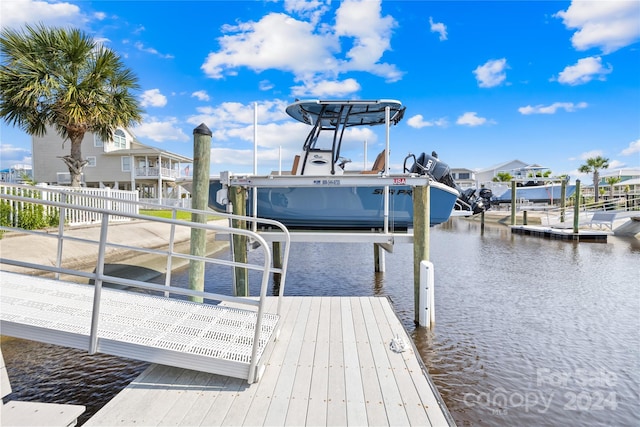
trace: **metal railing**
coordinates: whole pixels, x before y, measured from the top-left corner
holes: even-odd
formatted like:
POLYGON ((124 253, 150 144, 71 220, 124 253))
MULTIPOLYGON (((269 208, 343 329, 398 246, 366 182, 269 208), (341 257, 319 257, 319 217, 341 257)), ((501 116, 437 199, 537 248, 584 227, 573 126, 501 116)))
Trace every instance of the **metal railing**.
MULTIPOLYGON (((203 223, 177 219, 178 210, 205 217, 212 215, 212 211, 166 207, 172 211, 172 218, 161 218, 102 207, 114 202, 135 206, 136 210, 143 204, 135 201, 124 201, 106 197, 88 196, 97 199, 94 206, 80 206, 63 201, 73 194, 67 190, 46 190, 59 194, 58 200, 46 199, 35 199, 21 194, 35 187, 20 185, 11 185, 17 191, 7 191, 0 194, 0 202, 27 203, 58 209, 60 213, 57 233, 49 229, 41 230, 29 230, 12 225, 0 224, 0 230, 7 232, 14 231, 50 238, 57 239, 57 251, 55 265, 38 264, 11 258, 12 254, 5 251, 0 252, 0 263, 25 268, 55 273, 55 278, 59 279, 61 274, 85 278, 93 281, 95 286, 89 348, 91 353, 96 352, 98 339, 97 333, 101 299, 102 284, 106 282, 130 288, 161 292, 165 296, 178 295, 209 300, 233 302, 257 308, 257 319, 251 360, 249 382, 253 382, 251 376, 257 375, 256 365, 262 318, 270 275, 276 274, 280 275, 278 296, 277 315, 281 315, 281 302, 284 290, 290 245, 290 236, 286 227, 277 221, 229 214, 215 213, 216 217, 228 218, 230 223, 235 222, 256 223, 265 224, 280 230, 280 241, 284 243, 282 266, 278 268, 271 266, 272 256, 269 245, 259 234, 247 229, 236 228, 218 223, 203 223), (181 288, 171 285, 172 262, 175 257, 182 259, 226 266, 233 269, 240 268, 261 272, 259 299, 181 288), (262 264, 249 262, 245 263, 217 258, 187 254, 176 251, 174 247, 177 226, 248 237, 252 247, 261 247, 264 255, 262 264), (112 248, 166 257, 166 277, 164 285, 123 278, 104 273, 107 248, 112 248), (112 216, 123 216, 129 219, 151 221, 168 225, 169 231, 165 248, 153 248, 110 242, 107 237, 112 216), (79 209, 100 215, 99 238, 95 240, 83 237, 71 236, 65 226, 65 211, 79 209), (75 242, 97 246, 96 265, 94 272, 90 272, 63 267, 64 242, 75 242)), ((46 254, 39 254, 44 258, 46 254)))
MULTIPOLYGON (((588 223, 595 212, 609 211, 626 212, 636 212, 640 211, 640 195, 636 195, 606 200, 603 201, 581 204, 578 209, 579 215, 578 219, 579 223, 588 223)), ((568 206, 564 208, 558 207, 550 207, 543 209, 546 216, 546 225, 557 225, 563 223, 572 224, 574 220, 574 206, 568 206)))

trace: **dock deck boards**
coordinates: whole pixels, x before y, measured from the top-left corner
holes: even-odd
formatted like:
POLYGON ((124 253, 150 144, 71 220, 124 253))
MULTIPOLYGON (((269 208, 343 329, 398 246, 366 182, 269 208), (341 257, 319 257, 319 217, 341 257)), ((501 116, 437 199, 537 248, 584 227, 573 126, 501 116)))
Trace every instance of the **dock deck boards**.
MULTIPOLYGON (((405 352, 395 353, 389 347, 390 340, 397 335, 409 343, 409 338, 386 298, 374 297, 284 297, 281 335, 266 360, 266 369, 260 382, 249 385, 243 380, 160 365, 152 365, 87 422, 85 426, 148 425, 373 425, 449 425, 452 421, 445 408, 440 407, 438 399, 413 347, 409 345, 405 352)), ((276 304, 274 297, 269 303, 276 304)))

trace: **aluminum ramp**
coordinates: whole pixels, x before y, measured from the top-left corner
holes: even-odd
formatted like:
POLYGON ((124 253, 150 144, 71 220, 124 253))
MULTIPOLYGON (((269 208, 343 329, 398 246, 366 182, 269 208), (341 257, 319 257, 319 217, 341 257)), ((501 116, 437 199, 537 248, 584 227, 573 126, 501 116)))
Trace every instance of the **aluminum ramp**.
POLYGON ((258 381, 264 368, 263 357, 277 336, 290 242, 288 230, 278 221, 227 214, 216 214, 228 220, 209 222, 178 220, 178 210, 190 213, 192 218, 207 218, 210 212, 176 207, 163 207, 172 210, 170 219, 132 213, 145 205, 131 201, 116 201, 132 205, 135 209, 115 210, 97 206, 115 206, 113 198, 89 195, 67 203, 75 195, 66 189, 47 188, 43 190, 29 186, 0 186, 0 200, 14 215, 9 224, 0 224, 0 231, 30 235, 21 250, 2 245, 0 256, 0 330, 5 335, 87 350, 91 355, 97 352, 216 374, 246 379, 250 383, 258 381), (171 274, 177 262, 195 263, 202 268, 213 265, 239 275, 253 273, 256 279, 260 276, 260 292, 254 297, 243 296, 249 289, 239 289, 229 282, 229 294, 214 293, 172 285, 171 274), (255 246, 257 256, 252 261, 237 255, 231 259, 195 254, 204 251, 205 239, 201 239, 202 245, 187 252, 176 245, 178 235, 203 237, 218 233, 233 234, 234 245, 255 246), (136 255, 164 263, 165 285, 114 276, 105 272, 107 259, 135 259, 136 255), (59 223, 57 229, 27 230, 20 228, 19 216, 25 208, 46 212, 59 223), (280 266, 273 266, 270 245, 258 234, 247 229, 253 223, 254 228, 260 223, 279 229, 283 252, 280 266), (66 226, 65 213, 68 209, 98 214, 101 222, 80 230, 66 226), (266 307, 267 291, 272 275, 280 277, 277 307, 266 307), (114 218, 140 221, 118 228, 111 223, 114 218), (84 284, 58 280, 61 276, 79 278, 84 284), (77 258, 84 258, 87 267, 78 266, 77 258), (119 289, 102 285, 107 283, 115 284, 119 289), (151 233, 153 242, 146 241, 151 233))
MULTIPOLYGON (((250 378, 249 371, 257 311, 200 303, 105 288, 102 292, 97 351, 101 353, 240 378, 250 378)), ((89 350, 94 286, 84 285, 2 271, 0 275, 0 324, 1 334, 85 350, 89 350)), ((279 317, 275 314, 263 314, 258 354, 259 360, 274 337, 279 317)))

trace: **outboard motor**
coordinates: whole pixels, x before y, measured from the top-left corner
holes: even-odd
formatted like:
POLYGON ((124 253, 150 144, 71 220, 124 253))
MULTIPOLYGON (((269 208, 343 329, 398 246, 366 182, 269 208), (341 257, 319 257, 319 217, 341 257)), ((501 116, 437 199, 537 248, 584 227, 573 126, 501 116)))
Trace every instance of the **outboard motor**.
POLYGON ((412 173, 416 173, 422 175, 428 175, 435 180, 458 190, 458 188, 451 174, 449 166, 445 163, 438 160, 436 153, 434 151, 431 156, 425 153, 420 154, 416 160, 410 171, 412 173))
POLYGON ((447 164, 439 160, 436 153, 432 151, 432 156, 425 153, 420 154, 408 172, 423 175, 428 175, 436 181, 444 184, 456 189, 460 194, 459 198, 465 205, 470 206, 473 214, 477 214, 490 209, 492 193, 490 189, 481 189, 478 196, 476 196, 476 189, 471 188, 462 190, 456 183, 447 164))

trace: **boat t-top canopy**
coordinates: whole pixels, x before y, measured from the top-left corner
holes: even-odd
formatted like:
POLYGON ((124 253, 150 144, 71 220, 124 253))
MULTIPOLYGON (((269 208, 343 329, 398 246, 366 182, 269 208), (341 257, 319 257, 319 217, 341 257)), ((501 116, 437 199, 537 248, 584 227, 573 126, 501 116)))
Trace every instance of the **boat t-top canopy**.
MULTIPOLYGON (((341 162, 341 170, 348 160, 340 157, 341 144, 346 128, 355 126, 396 125, 403 117, 405 108, 400 101, 394 100, 304 100, 295 102, 286 108, 286 112, 293 118, 303 123, 310 125, 311 129, 302 147, 304 153, 301 174, 305 174, 310 151, 315 153, 312 161, 323 166, 329 166, 331 175, 336 174, 336 163, 341 162), (328 134, 332 136, 320 142, 320 134, 328 134), (319 155, 331 156, 331 158, 319 159, 319 155)), ((388 149, 384 163, 388 165, 388 149)))
POLYGON ((405 109, 400 101, 394 100, 301 100, 289 105, 285 110, 292 118, 309 125, 316 125, 320 119, 322 128, 335 128, 341 125, 348 127, 352 126, 375 125, 385 124, 385 110, 388 106, 390 110, 390 122, 395 125, 402 119, 405 109))

